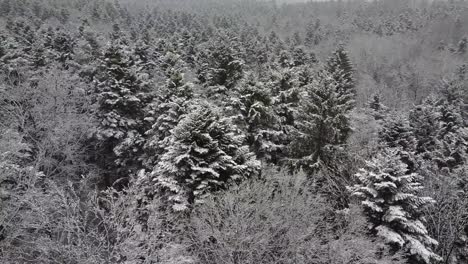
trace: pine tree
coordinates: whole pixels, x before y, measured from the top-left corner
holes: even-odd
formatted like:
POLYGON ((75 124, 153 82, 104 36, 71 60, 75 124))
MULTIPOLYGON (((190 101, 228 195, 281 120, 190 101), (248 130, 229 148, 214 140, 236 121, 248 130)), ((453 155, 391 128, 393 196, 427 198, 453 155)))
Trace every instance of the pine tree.
POLYGON ((371 115, 373 116, 375 120, 382 120, 386 117, 388 110, 388 109, 381 101, 380 95, 376 93, 368 103, 368 107, 371 111, 371 115))
POLYGON ((283 68, 289 68, 293 66, 293 61, 289 52, 285 50, 282 50, 279 55, 277 63, 283 68))
POLYGON ((247 143, 251 146, 252 150, 256 153, 258 158, 263 158, 270 162, 277 164, 283 151, 284 146, 283 144, 285 135, 281 130, 278 118, 274 112, 271 93, 264 83, 253 77, 242 81, 236 88, 234 93, 230 96, 231 98, 230 107, 234 110, 239 127, 244 129, 246 136, 247 143))
POLYGON ((316 23, 316 21, 310 21, 307 26, 306 28, 305 39, 305 44, 309 46, 312 46, 317 44, 319 43, 315 43, 316 36, 319 24, 316 23))
POLYGON ((207 86, 217 86, 221 90, 225 89, 230 90, 243 76, 243 72, 244 62, 242 58, 241 52, 239 49, 238 39, 225 37, 226 39, 218 40, 212 43, 210 43, 206 50, 203 51, 202 55, 202 63, 198 71, 198 79, 207 86))
POLYGON ((455 169, 468 162, 468 129, 463 118, 464 104, 462 96, 459 87, 455 87, 449 83, 447 83, 446 93, 443 100, 439 101, 438 110, 439 115, 436 139, 437 139, 434 159, 440 168, 447 168, 451 170, 455 169))
POLYGON ((407 117, 396 114, 386 119, 379 133, 379 142, 383 147, 396 148, 399 150, 399 154, 402 161, 406 164, 408 168, 411 172, 415 172, 417 168, 416 167, 415 151, 417 143, 414 134, 407 117))
POLYGON ((459 42, 458 44, 458 48, 457 52, 460 54, 465 54, 468 48, 468 39, 467 37, 463 37, 459 42))
POLYGON ((430 96, 420 105, 416 106, 411 112, 410 116, 411 124, 417 142, 416 153, 422 158, 436 163, 440 169, 445 168, 451 170, 457 169, 468 161, 468 132, 463 115, 465 107, 462 94, 462 88, 457 85, 456 82, 446 82, 437 96, 430 96))
POLYGON ((300 94, 300 90, 295 81, 294 70, 287 68, 285 69, 281 69, 274 71, 270 77, 270 80, 266 84, 270 89, 272 93, 273 97, 273 101, 274 109, 276 114, 279 118, 284 130, 287 130, 289 126, 293 126, 298 104, 299 104, 300 94))
POLYGON ((343 46, 340 46, 333 54, 326 63, 325 70, 329 72, 333 79, 337 82, 338 86, 336 88, 340 98, 343 102, 340 103, 345 103, 353 100, 356 95, 354 75, 353 73, 354 71, 352 64, 347 52, 345 51, 343 46))
POLYGON ((157 186, 167 193, 168 201, 176 212, 189 209, 192 203, 203 203, 203 198, 215 191, 227 188, 231 182, 236 182, 254 175, 259 171, 260 163, 254 158, 254 154, 249 151, 248 146, 244 145, 244 138, 237 132, 235 127, 226 118, 222 118, 218 109, 207 103, 202 103, 192 108, 189 112, 172 131, 169 140, 171 144, 167 145, 164 153, 161 157, 159 162, 151 173, 153 180, 157 186))
POLYGON ((294 67, 302 66, 308 64, 312 62, 312 61, 309 56, 304 50, 304 48, 300 46, 296 47, 295 47, 292 53, 292 63, 294 67))
POLYGON ((146 120, 153 122, 151 129, 146 132, 147 141, 144 147, 145 149, 145 154, 143 158, 144 165, 149 168, 153 168, 157 163, 158 159, 170 142, 168 140, 172 130, 180 121, 187 112, 187 108, 190 102, 193 98, 193 84, 185 81, 182 73, 175 71, 167 82, 165 89, 161 91, 163 94, 160 99, 150 105, 151 109, 146 120))
POLYGON ((435 149, 437 140, 436 136, 437 132, 437 128, 439 124, 439 117, 437 103, 438 99, 434 96, 430 96, 424 100, 422 104, 414 107, 410 112, 409 117, 409 121, 415 137, 416 141, 416 154, 427 160, 432 159, 431 154, 435 149))
POLYGON ((144 142, 144 134, 149 128, 149 123, 144 120, 147 105, 152 101, 152 95, 150 91, 150 83, 142 72, 142 67, 136 63, 133 50, 116 39, 109 44, 101 58, 94 81, 96 85, 94 93, 97 99, 97 116, 100 121, 100 125, 96 134, 96 138, 103 144, 103 156, 102 160, 108 160, 103 164, 105 168, 112 171, 123 172, 121 169, 125 168, 127 173, 132 173, 137 166, 144 142))
POLYGON ((362 199, 362 204, 368 219, 371 224, 371 232, 383 238, 397 250, 401 250, 408 254, 410 263, 420 263, 431 264, 433 260, 437 261, 442 259, 432 251, 431 247, 439 243, 430 237, 424 223, 424 219, 422 216, 422 209, 435 201, 429 197, 421 197, 417 194, 423 187, 421 183, 421 176, 415 173, 408 173, 407 165, 401 161, 398 150, 394 148, 389 148, 384 150, 367 163, 366 167, 362 169, 356 175, 358 183, 350 189, 355 197, 362 199))
POLYGON ((311 173, 316 171, 323 166, 333 169, 338 162, 337 158, 342 155, 347 140, 351 132, 349 114, 353 107, 353 100, 347 101, 343 99, 337 91, 339 84, 334 80, 332 76, 325 71, 318 74, 320 75, 311 84, 304 87, 305 91, 301 95, 300 108, 292 135, 293 141, 290 147, 293 168, 298 169, 303 169, 311 173))

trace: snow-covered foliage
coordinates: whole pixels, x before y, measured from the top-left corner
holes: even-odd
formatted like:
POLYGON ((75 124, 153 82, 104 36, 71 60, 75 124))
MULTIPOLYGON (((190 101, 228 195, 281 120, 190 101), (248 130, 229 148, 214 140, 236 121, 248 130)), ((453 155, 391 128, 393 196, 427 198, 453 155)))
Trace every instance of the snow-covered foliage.
POLYGON ((391 118, 387 118, 384 122, 382 127, 379 132, 379 142, 382 148, 396 148, 399 152, 400 159, 407 165, 407 169, 412 172, 415 172, 417 166, 416 162, 415 153, 416 144, 417 144, 414 133, 406 116, 398 115, 392 115, 391 118))
POLYGON ((255 77, 249 77, 242 81, 231 95, 231 101, 228 106, 234 111, 234 121, 243 129, 246 136, 246 141, 259 158, 263 158, 269 162, 278 163, 284 150, 285 134, 281 129, 281 124, 278 117, 274 111, 273 107, 272 96, 270 91, 263 82, 258 81, 255 77))
POLYGON ((187 112, 187 108, 193 96, 193 84, 185 81, 182 73, 178 72, 174 72, 171 77, 167 80, 165 88, 161 92, 164 94, 157 100, 150 105, 150 109, 147 114, 146 120, 151 121, 153 124, 150 130, 146 131, 145 134, 147 138, 144 147, 144 154, 142 158, 144 164, 147 168, 151 168, 156 165, 159 157, 170 143, 169 138, 173 128, 177 126, 181 119, 187 112))
POLYGON ((159 161, 151 173, 150 177, 156 188, 160 188, 167 193, 168 200, 175 211, 187 210, 194 203, 201 203, 206 196, 215 191, 227 188, 231 184, 253 176, 259 172, 260 164, 255 158, 254 154, 250 152, 249 147, 244 144, 244 138, 233 124, 221 116, 219 109, 209 103, 199 103, 190 109, 177 126, 173 129, 159 161))
POLYGON ((223 35, 223 36, 210 43, 205 47, 202 47, 201 53, 203 54, 202 61, 199 62, 201 66, 198 70, 198 79, 207 86, 211 86, 220 87, 217 89, 230 89, 242 78, 243 74, 244 61, 241 57, 238 39, 223 35))
POLYGON ((289 148, 293 158, 293 167, 305 169, 308 171, 316 171, 323 165, 332 169, 336 158, 342 155, 350 130, 349 115, 353 107, 353 101, 348 94, 342 96, 339 92, 340 86, 328 72, 322 71, 317 78, 310 84, 305 86, 304 91, 301 96, 300 108, 292 135, 293 141, 289 148))
POLYGON ((103 155, 111 156, 115 155, 115 162, 118 167, 125 168, 127 172, 131 171, 141 153, 143 145, 145 141, 144 134, 148 128, 149 124, 145 119, 146 114, 145 110, 147 106, 152 100, 152 96, 150 92, 150 84, 147 74, 143 72, 144 67, 136 58, 133 49, 123 43, 126 41, 119 38, 120 31, 116 28, 113 34, 114 40, 108 44, 101 58, 94 81, 95 85, 94 96, 96 97, 97 111, 97 116, 100 121, 100 125, 96 134, 96 138, 106 146, 103 148, 112 153, 104 153, 103 155))
POLYGON ((330 73, 331 77, 336 81, 337 85, 336 92, 338 95, 337 97, 340 104, 345 105, 354 106, 356 94, 355 85, 356 87, 353 66, 349 57, 348 52, 341 45, 332 55, 326 62, 325 70, 330 73))
POLYGON ((432 251, 432 247, 437 246, 438 242, 430 237, 427 229, 424 224, 424 219, 421 214, 424 207, 434 203, 433 198, 419 196, 419 193, 423 187, 421 184, 422 177, 415 173, 409 173, 406 164, 402 162, 397 149, 389 148, 380 153, 370 161, 367 162, 366 167, 360 170, 355 176, 359 183, 350 188, 354 196, 362 200, 362 205, 370 223, 370 230, 374 233, 383 238, 390 244, 396 248, 402 250, 410 255, 410 260, 428 264, 441 259, 438 255, 432 251))

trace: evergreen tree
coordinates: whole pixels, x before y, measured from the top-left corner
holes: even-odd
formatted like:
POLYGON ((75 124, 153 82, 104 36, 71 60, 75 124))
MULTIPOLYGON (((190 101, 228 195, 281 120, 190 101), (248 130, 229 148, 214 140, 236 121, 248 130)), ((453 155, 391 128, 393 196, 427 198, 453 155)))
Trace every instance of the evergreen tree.
POLYGON ((330 74, 325 71, 319 74, 318 79, 314 80, 311 84, 304 87, 305 91, 301 95, 300 108, 292 135, 293 141, 290 147, 293 168, 297 169, 302 168, 309 172, 314 172, 324 166, 333 170, 338 162, 337 158, 343 154, 343 151, 351 130, 349 113, 353 108, 353 100, 349 101, 343 100, 337 89, 339 85, 330 74))
POLYGON ((367 163, 366 167, 360 170, 356 175, 358 183, 350 189, 355 196, 363 200, 362 204, 371 226, 371 232, 383 238, 396 249, 401 250, 408 254, 410 263, 420 263, 431 264, 433 260, 437 261, 442 259, 432 251, 431 247, 439 243, 430 237, 424 223, 424 219, 422 216, 422 210, 426 206, 435 202, 431 197, 421 197, 417 194, 423 187, 421 184, 421 176, 415 173, 408 173, 407 165, 401 161, 398 150, 394 148, 389 148, 376 155, 377 156, 367 163))
POLYGON ((285 50, 282 50, 279 55, 277 63, 283 68, 289 68, 293 66, 293 61, 289 52, 285 50))
POLYGON ((165 147, 165 152, 151 174, 156 186, 167 192, 167 199, 175 211, 187 210, 191 204, 203 202, 203 198, 212 192, 226 188, 232 182, 236 182, 258 173, 261 164, 254 158, 253 153, 249 152, 248 146, 244 145, 244 138, 237 132, 235 127, 226 118, 222 118, 218 109, 206 103, 202 103, 192 108, 189 112, 172 131, 169 139, 170 143, 165 147))
POLYGON ((356 94, 355 86, 355 82, 353 74, 354 70, 350 59, 347 52, 345 51, 343 46, 340 46, 327 61, 325 66, 325 70, 330 73, 330 74, 337 84, 337 92, 342 102, 341 103, 351 102, 355 98, 356 94))
POLYGON ((435 149, 436 144, 437 140, 436 136, 437 132, 437 128, 439 124, 439 117, 437 105, 438 98, 431 96, 426 98, 422 104, 414 107, 410 112, 409 119, 413 133, 416 139, 416 154, 421 156, 424 159, 432 159, 431 154, 435 149))
POLYGON ((296 47, 295 47, 292 54, 292 63, 294 67, 302 66, 308 64, 312 62, 308 55, 304 50, 304 48, 300 46, 296 47))
POLYGON ((157 163, 158 159, 170 142, 168 141, 172 130, 180 121, 187 112, 188 105, 193 98, 193 84, 189 83, 184 80, 183 74, 177 71, 173 73, 171 77, 167 81, 165 89, 161 91, 163 94, 160 99, 151 104, 149 114, 146 120, 153 122, 151 129, 146 132, 147 140, 145 147, 145 153, 143 159, 144 165, 149 168, 153 168, 157 163))
POLYGON ((294 125, 294 117, 296 113, 299 102, 300 96, 300 90, 295 83, 294 75, 293 70, 288 68, 286 69, 280 69, 273 72, 268 83, 266 84, 272 92, 274 109, 276 114, 279 118, 284 130, 288 130, 288 127, 294 125))
POLYGON ((218 40, 212 43, 198 56, 202 57, 201 65, 198 71, 198 79, 207 86, 217 86, 220 90, 231 89, 242 78, 243 74, 244 61, 243 61, 241 53, 239 49, 238 39, 225 37, 226 39, 218 40))
POLYGON ((462 116, 464 107, 463 106, 463 100, 461 94, 451 94, 455 97, 450 101, 450 95, 447 96, 448 100, 441 101, 438 108, 439 112, 439 120, 436 138, 437 139, 434 159, 440 168, 447 168, 451 170, 467 163, 468 159, 468 129, 462 116))
POLYGON ((247 142, 259 158, 263 158, 276 164, 279 160, 284 147, 284 134, 281 130, 279 120, 273 110, 272 97, 268 88, 261 82, 254 78, 247 79, 240 83, 231 97, 231 106, 237 115, 237 119, 239 126, 245 130, 247 142))
POLYGON ((381 98, 379 94, 375 94, 372 98, 368 103, 368 107, 371 111, 371 113, 375 120, 382 120, 386 117, 388 110, 388 108, 381 102, 381 98))
POLYGON ((319 43, 315 43, 316 35, 318 29, 316 21, 310 21, 306 27, 305 40, 305 44, 309 45, 307 46, 312 46, 317 44, 319 43))
POLYGON ((394 115, 386 119, 379 133, 379 141, 383 148, 397 148, 401 159, 407 166, 411 172, 415 172, 417 168, 416 169, 415 149, 417 143, 414 134, 407 117, 402 116, 398 115, 394 115))
POLYGON ((438 96, 430 96, 420 105, 416 106, 411 112, 410 116, 411 124, 417 142, 416 153, 422 158, 436 163, 439 168, 445 168, 451 170, 458 168, 467 162, 468 156, 468 132, 463 115, 465 107, 462 94, 462 89, 455 83, 446 82, 438 96))
POLYGON ((462 55, 465 54, 468 48, 468 37, 464 37, 459 41, 458 45, 458 49, 457 52, 462 55))
POLYGON ((131 48, 115 40, 109 44, 101 58, 97 74, 94 81, 96 85, 94 93, 97 99, 97 115, 100 121, 100 125, 96 134, 96 137, 103 145, 102 161, 106 161, 103 165, 107 170, 122 172, 121 169, 125 168, 127 173, 132 173, 137 166, 144 142, 144 133, 149 129, 149 123, 144 120, 146 113, 145 109, 152 99, 150 91, 150 84, 146 77, 142 72, 142 67, 137 64, 131 48))

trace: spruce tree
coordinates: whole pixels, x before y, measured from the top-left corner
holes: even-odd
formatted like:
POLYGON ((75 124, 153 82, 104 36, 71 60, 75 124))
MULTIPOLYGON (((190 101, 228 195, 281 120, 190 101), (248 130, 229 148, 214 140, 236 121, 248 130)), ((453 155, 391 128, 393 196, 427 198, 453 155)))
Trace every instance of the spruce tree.
POLYGON ((238 40, 235 38, 230 38, 226 36, 208 44, 205 50, 203 50, 199 56, 202 58, 198 71, 198 79, 207 86, 216 87, 219 91, 232 89, 243 76, 244 61, 240 50, 238 40))
POLYGON ((464 103, 461 94, 456 93, 454 94, 446 95, 447 99, 440 102, 438 107, 439 113, 439 120, 436 138, 436 149, 434 155, 434 159, 438 164, 439 168, 447 168, 451 170, 455 169, 467 163, 468 159, 468 129, 463 118, 463 113, 464 103), (453 96, 452 100, 449 98, 453 96))
POLYGON ((306 52, 305 52, 303 47, 302 46, 299 46, 295 47, 292 53, 292 63, 294 67, 303 66, 313 62, 313 61, 306 52))
POLYGON ((274 109, 276 114, 279 118, 284 130, 288 130, 288 127, 294 126, 294 121, 296 113, 300 98, 300 91, 299 87, 295 83, 294 73, 292 69, 287 68, 285 69, 279 69, 273 72, 269 80, 266 84, 270 89, 273 96, 273 101, 274 109))
POLYGON ((284 148, 284 139, 285 135, 281 129, 279 120, 273 109, 273 103, 271 93, 264 83, 259 81, 255 77, 244 80, 236 87, 235 91, 231 96, 230 106, 235 111, 236 119, 240 127, 245 131, 247 143, 251 146, 252 150, 256 153, 258 158, 266 159, 268 162, 278 163, 284 148))
POLYGON ((102 145, 102 158, 99 158, 104 162, 103 166, 108 170, 125 174, 134 173, 138 163, 138 157, 141 155, 142 147, 145 141, 144 134, 149 129, 149 123, 144 120, 147 105, 151 102, 152 98, 149 81, 142 73, 142 68, 136 61, 133 55, 133 50, 122 42, 117 38, 112 41, 105 50, 101 58, 94 81, 95 85, 94 95, 96 96, 97 116, 100 121, 100 125, 96 134, 96 138, 102 145), (125 173, 121 170, 125 168, 125 173))
POLYGON ((409 121, 415 137, 416 141, 416 154, 424 159, 429 160, 433 158, 431 154, 435 150, 437 139, 437 128, 439 125, 439 116, 437 104, 438 99, 434 96, 430 96, 424 100, 422 104, 414 107, 410 112, 409 117, 409 121))
POLYGON ((463 99, 462 88, 453 82, 447 82, 443 86, 438 96, 430 96, 420 105, 416 106, 411 112, 410 116, 411 124, 417 144, 416 154, 428 161, 435 162, 440 169, 445 168, 451 170, 457 169, 468 161, 468 130, 463 115, 466 105, 463 99))
POLYGON ((462 55, 463 55, 467 52, 468 46, 468 37, 464 37, 459 41, 458 45, 458 49, 457 52, 462 55))
POLYGON ((406 164, 401 161, 398 148, 386 148, 374 158, 365 165, 355 176, 359 183, 350 188, 354 196, 361 199, 364 210, 371 225, 370 228, 371 232, 381 237, 397 250, 400 250, 408 254, 409 263, 420 263, 429 264, 442 259, 432 251, 431 247, 437 246, 437 242, 429 236, 428 232, 424 224, 424 219, 422 216, 422 211, 424 207, 434 203, 433 199, 429 197, 422 197, 417 194, 423 187, 421 183, 422 177, 415 173, 409 173, 406 164))
POLYGON ((392 148, 397 148, 401 159, 408 167, 411 172, 415 172, 417 169, 417 165, 415 155, 415 151, 417 143, 415 138, 414 133, 406 116, 402 116, 398 114, 394 114, 394 115, 386 119, 379 133, 379 141, 381 145, 385 148, 387 147, 392 148))
POLYGON ((166 146, 164 153, 151 173, 151 177, 156 186, 166 193, 168 202, 176 212, 190 209, 191 204, 203 202, 204 198, 212 192, 227 188, 230 184, 257 174, 260 168, 260 164, 244 143, 244 138, 227 119, 222 117, 218 109, 214 106, 207 103, 201 103, 193 107, 172 131, 169 140, 170 144, 166 146))
POLYGON ((370 110, 371 110, 371 114, 374 118, 376 120, 382 120, 386 117, 388 110, 388 108, 381 102, 381 98, 379 94, 374 94, 371 99, 368 103, 367 105, 370 110))
POLYGON ((145 166, 151 168, 155 166, 159 157, 164 151, 170 142, 168 140, 172 130, 180 121, 187 112, 187 108, 190 102, 193 98, 193 84, 185 81, 183 74, 176 70, 167 81, 165 88, 161 91, 163 95, 153 103, 150 106, 146 120, 153 122, 152 128, 145 132, 147 139, 144 147, 145 151, 143 162, 145 166))
POLYGON ((291 159, 293 168, 298 169, 303 169, 311 173, 316 171, 323 166, 333 170, 338 162, 337 158, 341 156, 345 147, 346 142, 350 134, 350 112, 353 108, 353 100, 345 101, 337 90, 339 85, 333 77, 328 72, 324 71, 319 74, 318 78, 308 85, 304 87, 305 91, 301 95, 300 108, 292 135, 293 141, 290 147, 291 159))
POLYGON ((325 66, 325 70, 330 73, 332 77, 338 85, 336 88, 340 98, 343 102, 342 103, 352 100, 356 95, 354 75, 354 69, 348 54, 345 50, 343 46, 340 46, 327 61, 325 66))

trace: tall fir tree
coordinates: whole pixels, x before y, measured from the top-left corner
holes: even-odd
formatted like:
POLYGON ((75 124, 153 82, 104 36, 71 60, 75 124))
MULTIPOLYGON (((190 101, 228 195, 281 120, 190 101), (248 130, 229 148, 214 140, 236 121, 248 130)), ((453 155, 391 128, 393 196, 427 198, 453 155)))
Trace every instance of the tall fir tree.
POLYGON ((394 148, 398 149, 401 160, 406 164, 409 171, 413 172, 417 171, 417 164, 415 155, 415 151, 417 143, 414 133, 413 129, 411 127, 407 117, 399 114, 394 114, 387 118, 384 123, 378 134, 379 138, 379 142, 382 148, 394 148))
POLYGON ((303 169, 311 173, 315 172, 324 166, 330 169, 335 169, 338 162, 337 158, 344 154, 345 145, 351 131, 349 115, 354 106, 354 100, 343 100, 342 96, 338 91, 339 84, 336 81, 328 72, 324 71, 319 73, 319 77, 310 84, 304 87, 305 91, 301 95, 300 110, 298 114, 292 136, 293 140, 290 146, 291 159, 293 168, 298 169, 303 169))
POLYGON ((416 154, 426 160, 432 159, 431 154, 435 150, 437 139, 437 129, 436 129, 439 125, 439 117, 437 103, 439 100, 434 96, 430 96, 424 100, 422 104, 416 106, 410 111, 409 118, 410 125, 413 131, 416 141, 416 154))
POLYGON ((252 150, 256 153, 258 158, 277 164, 284 153, 284 148, 285 134, 281 129, 281 125, 277 116, 274 111, 273 106, 272 96, 270 91, 263 82, 259 81, 254 77, 244 79, 236 88, 231 96, 230 107, 234 110, 235 119, 239 126, 245 131, 247 143, 251 146, 252 150))
POLYGON ((411 111, 410 116, 411 124, 417 144, 416 150, 416 154, 425 160, 435 162, 440 169, 454 170, 467 163, 468 159, 468 130, 463 116, 466 105, 463 98, 463 89, 454 82, 444 82, 438 95, 433 95, 429 97, 411 111))
POLYGON ((164 153, 150 175, 157 189, 161 189, 167 196, 167 200, 175 211, 184 211, 190 209, 192 204, 201 203, 206 196, 215 191, 227 188, 230 183, 236 182, 252 176, 258 173, 260 168, 260 163, 256 160, 254 155, 244 143, 244 137, 238 133, 237 129, 225 118, 221 117, 220 111, 214 106, 207 103, 197 103, 172 131, 169 139, 170 143, 166 147, 164 153))
POLYGON ((295 82, 294 70, 287 68, 285 69, 280 69, 274 70, 266 84, 270 88, 273 98, 273 102, 274 110, 276 114, 279 118, 284 130, 288 130, 289 128, 294 125, 295 116, 296 114, 300 99, 300 90, 298 86, 295 82))
POLYGON ((422 215, 424 207, 435 202, 432 198, 418 196, 419 192, 423 187, 421 183, 422 177, 415 173, 409 173, 406 164, 401 161, 399 151, 395 148, 386 148, 374 158, 365 165, 355 176, 359 183, 350 188, 354 196, 360 198, 366 215, 371 225, 370 228, 371 232, 383 238, 396 250, 400 250, 408 254, 408 259, 409 263, 418 263, 431 264, 442 259, 434 253, 431 247, 437 246, 438 242, 431 238, 424 223, 425 221, 422 215))
POLYGON ((213 92, 224 92, 234 87, 243 76, 244 70, 244 62, 238 39, 226 36, 224 36, 208 44, 206 48, 201 50, 199 55, 200 59, 198 70, 198 78, 205 86, 214 88, 213 92))
POLYGON ((145 153, 142 159, 146 168, 153 168, 157 163, 158 159, 170 142, 168 141, 173 128, 177 126, 180 121, 187 112, 190 103, 194 96, 193 91, 193 84, 185 81, 184 76, 181 72, 175 70, 167 81, 159 100, 155 100, 150 106, 146 120, 153 122, 152 128, 145 132, 147 139, 144 147, 145 153))
POLYGON ((374 94, 371 99, 367 104, 367 107, 370 109, 371 113, 370 113, 374 118, 376 120, 381 120, 385 119, 388 113, 388 109, 382 102, 381 96, 378 94, 374 94))
POLYGON ((112 33, 113 39, 109 44, 102 55, 94 80, 95 88, 93 95, 96 95, 97 116, 100 121, 100 125, 96 134, 96 139, 102 144, 101 159, 104 168, 109 171, 109 175, 124 176, 135 171, 139 166, 138 158, 142 152, 142 147, 145 141, 144 134, 149 128, 150 124, 145 119, 147 106, 152 100, 152 96, 150 83, 134 56, 134 52, 118 35, 118 29, 112 33))
MULTIPOLYGON (((337 85, 335 89, 337 96, 338 104, 347 106, 342 111, 349 111, 355 106, 356 90, 356 82, 354 76, 354 69, 348 54, 344 47, 340 45, 338 48, 327 61, 324 70, 328 72, 335 81, 337 85)), ((350 126, 348 124, 348 128, 342 127, 342 134, 344 138, 341 140, 346 140, 349 136, 352 131, 350 126)))

